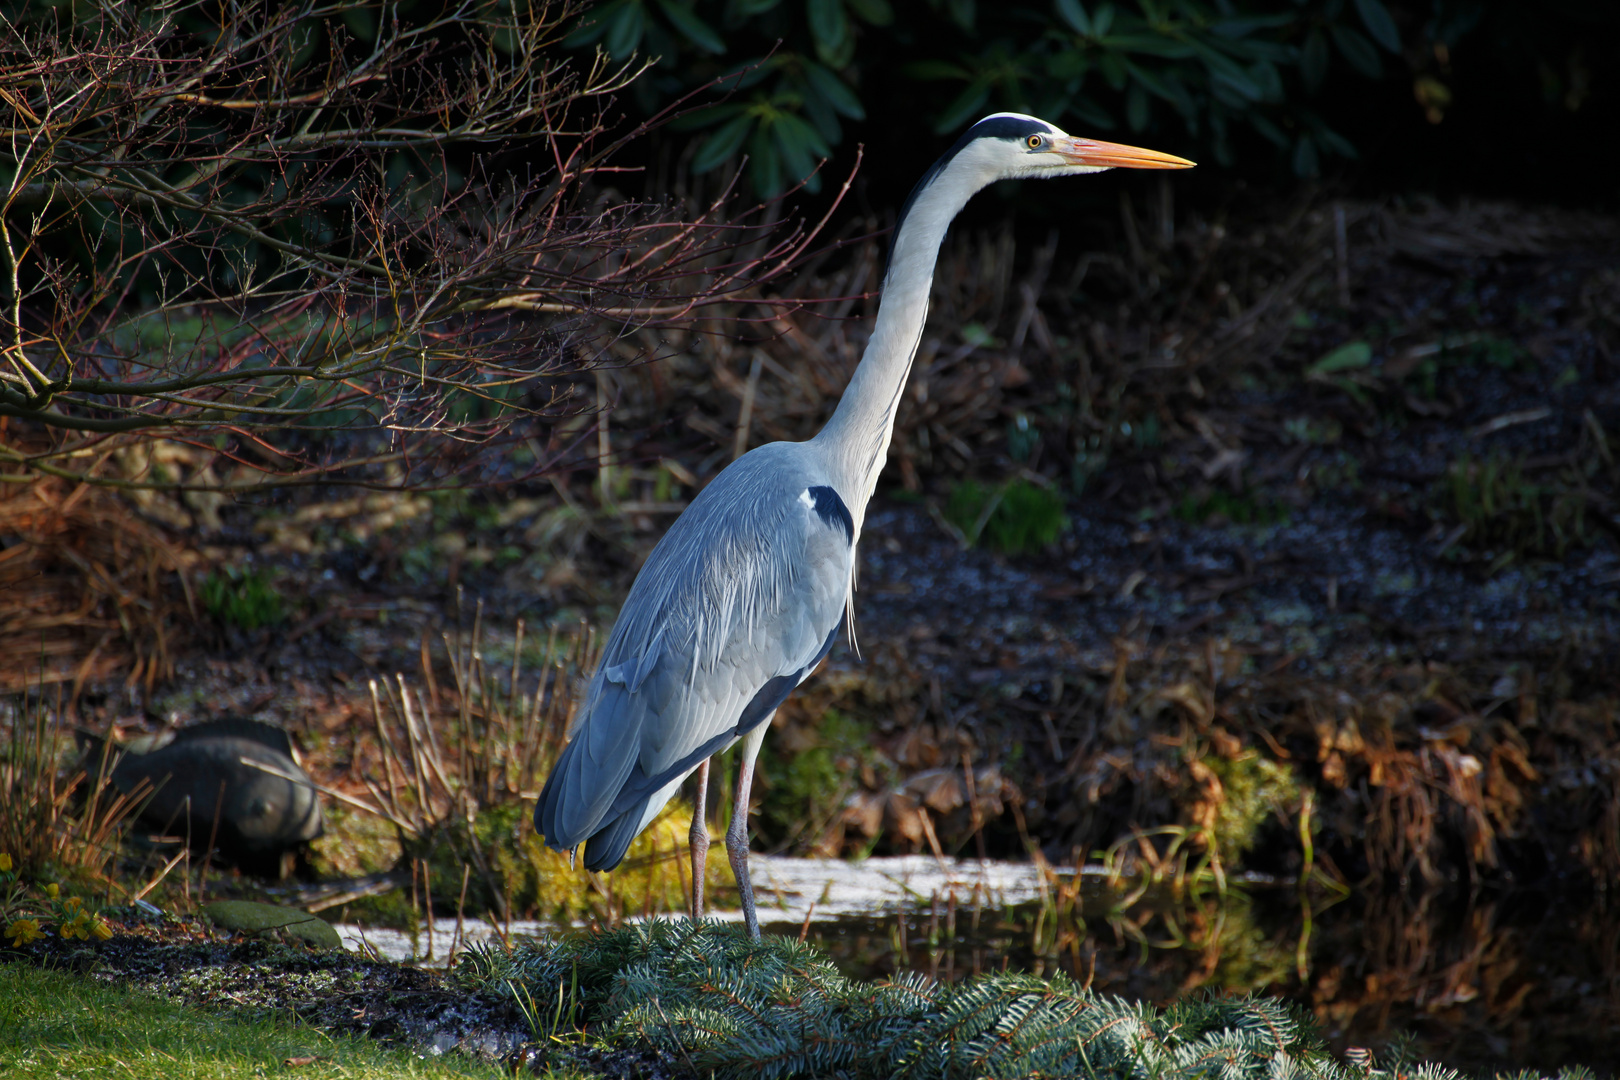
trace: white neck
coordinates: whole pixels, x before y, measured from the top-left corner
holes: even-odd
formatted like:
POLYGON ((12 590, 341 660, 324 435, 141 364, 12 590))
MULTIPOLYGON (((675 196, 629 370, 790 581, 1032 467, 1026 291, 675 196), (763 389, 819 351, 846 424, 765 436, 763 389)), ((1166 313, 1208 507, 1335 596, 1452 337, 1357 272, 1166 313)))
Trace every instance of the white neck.
POLYGON ((811 442, 826 455, 835 479, 854 516, 858 536, 864 512, 886 460, 898 406, 925 324, 937 255, 949 224, 977 190, 998 178, 997 172, 972 145, 953 157, 939 174, 926 179, 902 220, 894 242, 875 325, 864 354, 830 421, 811 442))

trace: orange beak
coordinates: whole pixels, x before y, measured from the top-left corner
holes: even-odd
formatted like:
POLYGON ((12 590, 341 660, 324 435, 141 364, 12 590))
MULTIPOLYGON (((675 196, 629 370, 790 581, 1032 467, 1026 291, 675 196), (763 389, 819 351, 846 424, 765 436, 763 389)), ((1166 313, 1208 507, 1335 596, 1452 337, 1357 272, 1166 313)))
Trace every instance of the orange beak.
POLYGON ((1095 167, 1116 167, 1146 169, 1178 169, 1195 167, 1194 162, 1172 155, 1136 147, 1076 137, 1069 137, 1056 140, 1054 150, 1073 164, 1095 167))

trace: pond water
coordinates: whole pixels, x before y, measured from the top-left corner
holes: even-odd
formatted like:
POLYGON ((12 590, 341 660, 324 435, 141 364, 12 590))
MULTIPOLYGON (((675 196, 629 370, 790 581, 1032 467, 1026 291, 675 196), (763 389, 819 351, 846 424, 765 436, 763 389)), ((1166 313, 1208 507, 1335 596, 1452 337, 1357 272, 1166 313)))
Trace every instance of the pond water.
MULTIPOLYGON (((913 913, 932 897, 957 895, 962 903, 992 910, 1009 910, 1036 901, 1050 889, 1045 874, 1034 865, 992 861, 981 862, 916 856, 880 857, 857 862, 833 859, 805 859, 755 854, 750 861, 762 922, 778 933, 790 926, 796 935, 806 924, 823 925, 833 920, 893 917, 913 913)), ((444 964, 455 949, 501 936, 553 932, 554 924, 519 920, 497 927, 483 920, 438 918, 415 934, 340 924, 338 930, 350 949, 372 949, 388 959, 444 964)), ((713 919, 741 921, 741 909, 723 908, 711 911, 713 919)))
MULTIPOLYGON (((1392 1043, 1409 1038, 1416 1055, 1470 1070, 1541 1069, 1584 1063, 1602 1075, 1620 1074, 1620 907, 1613 897, 1538 892, 1410 895, 1300 893, 1289 883, 1254 877, 1230 883, 1225 896, 1178 897, 1171 889, 1127 889, 1097 867, 1043 871, 1031 865, 910 856, 858 862, 754 856, 753 867, 766 931, 815 941, 850 975, 872 979, 912 969, 946 982, 1002 968, 1070 976, 1103 993, 1164 1004, 1188 994, 1258 992, 1288 996, 1313 1013, 1334 1048, 1366 1047, 1383 1057, 1392 1043)), ((554 926, 517 922, 499 928, 474 920, 439 919, 416 935, 346 926, 338 928, 352 949, 365 945, 394 958, 442 965, 457 950, 480 940, 556 930, 554 926)), ((716 918, 740 918, 737 912, 717 911, 716 918)))

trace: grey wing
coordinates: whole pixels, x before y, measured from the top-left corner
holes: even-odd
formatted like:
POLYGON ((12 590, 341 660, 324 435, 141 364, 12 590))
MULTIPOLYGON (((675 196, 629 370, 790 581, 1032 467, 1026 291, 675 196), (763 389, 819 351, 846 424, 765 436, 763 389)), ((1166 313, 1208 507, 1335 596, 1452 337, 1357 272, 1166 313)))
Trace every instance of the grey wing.
POLYGON ((535 816, 537 828, 553 848, 570 848, 589 838, 587 868, 610 868, 684 775, 766 719, 828 652, 842 622, 853 559, 853 529, 841 499, 829 486, 775 483, 728 470, 703 493, 656 549, 639 575, 607 645, 572 737, 541 793, 535 816))

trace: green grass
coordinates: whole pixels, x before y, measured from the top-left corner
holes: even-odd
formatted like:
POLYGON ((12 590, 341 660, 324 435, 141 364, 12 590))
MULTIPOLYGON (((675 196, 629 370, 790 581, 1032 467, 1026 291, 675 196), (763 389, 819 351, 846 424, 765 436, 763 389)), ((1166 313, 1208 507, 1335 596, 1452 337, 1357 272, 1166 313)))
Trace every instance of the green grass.
POLYGON ((225 567, 223 572, 213 571, 204 582, 201 591, 204 608, 212 616, 225 624, 249 631, 279 624, 285 618, 282 597, 266 576, 255 570, 244 571, 235 567, 225 567))
POLYGON ((425 1059, 403 1050, 386 1049, 359 1037, 333 1036, 314 1028, 232 1018, 172 1003, 140 992, 107 985, 79 975, 16 963, 0 963, 0 1074, 10 1078, 113 1076, 162 1077, 166 1080, 256 1078, 271 1074, 296 1075, 301 1080, 363 1076, 370 1078, 500 1077, 508 1074, 460 1055, 425 1059), (288 1066, 289 1061, 307 1058, 316 1061, 288 1066))
POLYGON ((996 550, 1009 554, 1037 551, 1056 541, 1068 523, 1062 496, 1048 489, 1018 478, 996 489, 987 488, 971 480, 961 482, 953 487, 943 515, 964 534, 968 543, 976 545, 983 541, 996 550))

